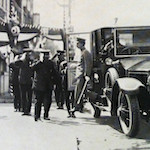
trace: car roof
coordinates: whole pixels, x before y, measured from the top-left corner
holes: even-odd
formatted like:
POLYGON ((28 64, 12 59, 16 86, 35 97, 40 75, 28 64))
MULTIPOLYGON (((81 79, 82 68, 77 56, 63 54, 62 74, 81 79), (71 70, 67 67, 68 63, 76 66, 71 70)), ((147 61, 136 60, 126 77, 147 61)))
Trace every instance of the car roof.
POLYGON ((117 27, 102 27, 95 30, 93 32, 100 30, 106 30, 111 29, 109 30, 114 29, 150 29, 150 26, 119 26, 117 27))

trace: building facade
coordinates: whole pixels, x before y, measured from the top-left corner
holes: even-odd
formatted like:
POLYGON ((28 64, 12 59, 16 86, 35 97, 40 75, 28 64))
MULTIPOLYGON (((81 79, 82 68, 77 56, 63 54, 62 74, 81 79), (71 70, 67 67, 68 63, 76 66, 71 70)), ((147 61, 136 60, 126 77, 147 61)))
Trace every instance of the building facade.
MULTIPOLYGON (((33 25, 33 0, 0 0, 0 20, 1 20, 8 23, 9 22, 12 11, 14 10, 17 17, 17 21, 20 25, 23 24, 33 25)), ((9 67, 8 67, 11 60, 14 57, 12 52, 10 46, 3 46, 5 47, 0 47, 0 96, 6 95, 10 95, 8 94, 9 92, 9 67)))
POLYGON ((33 22, 33 0, 10 0, 10 12, 11 14, 11 9, 12 5, 14 6, 17 13, 18 18, 17 18, 20 24, 31 24, 32 26, 33 22))

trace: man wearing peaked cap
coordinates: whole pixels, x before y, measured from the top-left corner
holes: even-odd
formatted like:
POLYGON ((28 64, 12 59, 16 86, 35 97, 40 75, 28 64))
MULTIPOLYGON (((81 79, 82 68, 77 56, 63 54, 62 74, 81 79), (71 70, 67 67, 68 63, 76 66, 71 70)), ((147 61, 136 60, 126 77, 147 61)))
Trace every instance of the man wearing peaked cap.
POLYGON ((77 38, 77 49, 78 47, 81 51, 81 59, 77 67, 76 71, 76 75, 77 83, 75 88, 74 97, 74 106, 72 110, 70 111, 73 118, 74 117, 75 117, 74 113, 76 112, 74 111, 82 111, 83 107, 83 102, 82 97, 83 93, 80 91, 83 91, 85 93, 84 89, 86 89, 83 87, 87 86, 87 83, 90 79, 92 68, 92 56, 90 52, 85 48, 85 39, 81 38, 77 38))
POLYGON ((81 38, 77 38, 77 41, 81 43, 85 43, 85 39, 81 38))
POLYGON ((57 50, 57 53, 65 53, 65 52, 61 50, 57 50))
POLYGON ((61 62, 65 60, 64 51, 60 50, 57 50, 57 53, 58 59, 55 64, 56 64, 56 68, 59 76, 60 82, 59 84, 56 84, 54 92, 55 93, 55 97, 58 108, 56 109, 63 109, 64 101, 64 95, 62 87, 62 83, 63 79, 62 77, 61 70, 60 66, 61 62))
POLYGON ((43 59, 40 59, 33 63, 31 67, 35 73, 33 87, 35 94, 36 98, 35 109, 35 121, 38 121, 40 119, 42 103, 44 104, 44 119, 46 120, 50 120, 49 116, 49 112, 52 100, 52 96, 53 84, 54 83, 58 81, 57 76, 57 72, 54 66, 54 64, 49 58, 49 52, 47 51, 43 51, 44 55, 43 54, 43 59))
POLYGON ((21 99, 22 97, 21 101, 22 101, 21 103, 23 110, 24 113, 21 115, 31 115, 30 113, 31 109, 32 99, 32 86, 33 72, 31 68, 30 67, 31 62, 30 55, 29 53, 24 53, 19 60, 18 60, 14 63, 20 68, 19 75, 19 79, 21 94, 21 99))

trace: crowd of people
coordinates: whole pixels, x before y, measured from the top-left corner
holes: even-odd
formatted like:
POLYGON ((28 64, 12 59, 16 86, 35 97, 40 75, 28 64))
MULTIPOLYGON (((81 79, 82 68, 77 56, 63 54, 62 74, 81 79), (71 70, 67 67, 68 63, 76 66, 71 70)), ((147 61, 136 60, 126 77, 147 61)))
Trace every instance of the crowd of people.
POLYGON ((79 96, 82 89, 85 81, 89 81, 91 73, 92 61, 90 53, 85 49, 85 40, 79 38, 78 41, 77 46, 81 51, 82 54, 81 61, 78 67, 80 67, 80 74, 77 78, 77 83, 75 91, 67 91, 67 62, 64 56, 64 51, 57 51, 57 54, 50 59, 50 53, 48 50, 38 51, 27 51, 20 55, 16 55, 14 61, 10 64, 11 72, 11 83, 13 88, 14 100, 14 105, 15 111, 19 111, 24 113, 21 115, 31 115, 31 108, 34 96, 35 102, 34 117, 35 121, 41 120, 41 109, 44 105, 44 114, 43 118, 46 120, 50 120, 49 115, 49 111, 51 106, 52 100, 52 93, 54 90, 56 103, 59 109, 64 109, 64 103, 65 101, 69 117, 75 118, 75 111, 79 110, 83 104, 82 99, 79 100, 79 96), (56 55, 59 60, 53 61, 56 55))

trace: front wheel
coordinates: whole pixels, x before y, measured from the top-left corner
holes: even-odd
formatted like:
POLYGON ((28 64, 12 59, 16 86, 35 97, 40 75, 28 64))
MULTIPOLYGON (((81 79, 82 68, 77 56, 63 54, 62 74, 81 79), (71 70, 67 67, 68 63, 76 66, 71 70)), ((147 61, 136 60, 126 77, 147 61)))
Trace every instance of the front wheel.
POLYGON ((138 120, 140 120, 140 116, 139 107, 137 96, 134 95, 134 96, 129 95, 124 93, 120 91, 118 98, 118 105, 117 114, 119 118, 120 124, 123 132, 128 136, 132 137, 136 135, 138 133, 140 121, 138 120))

